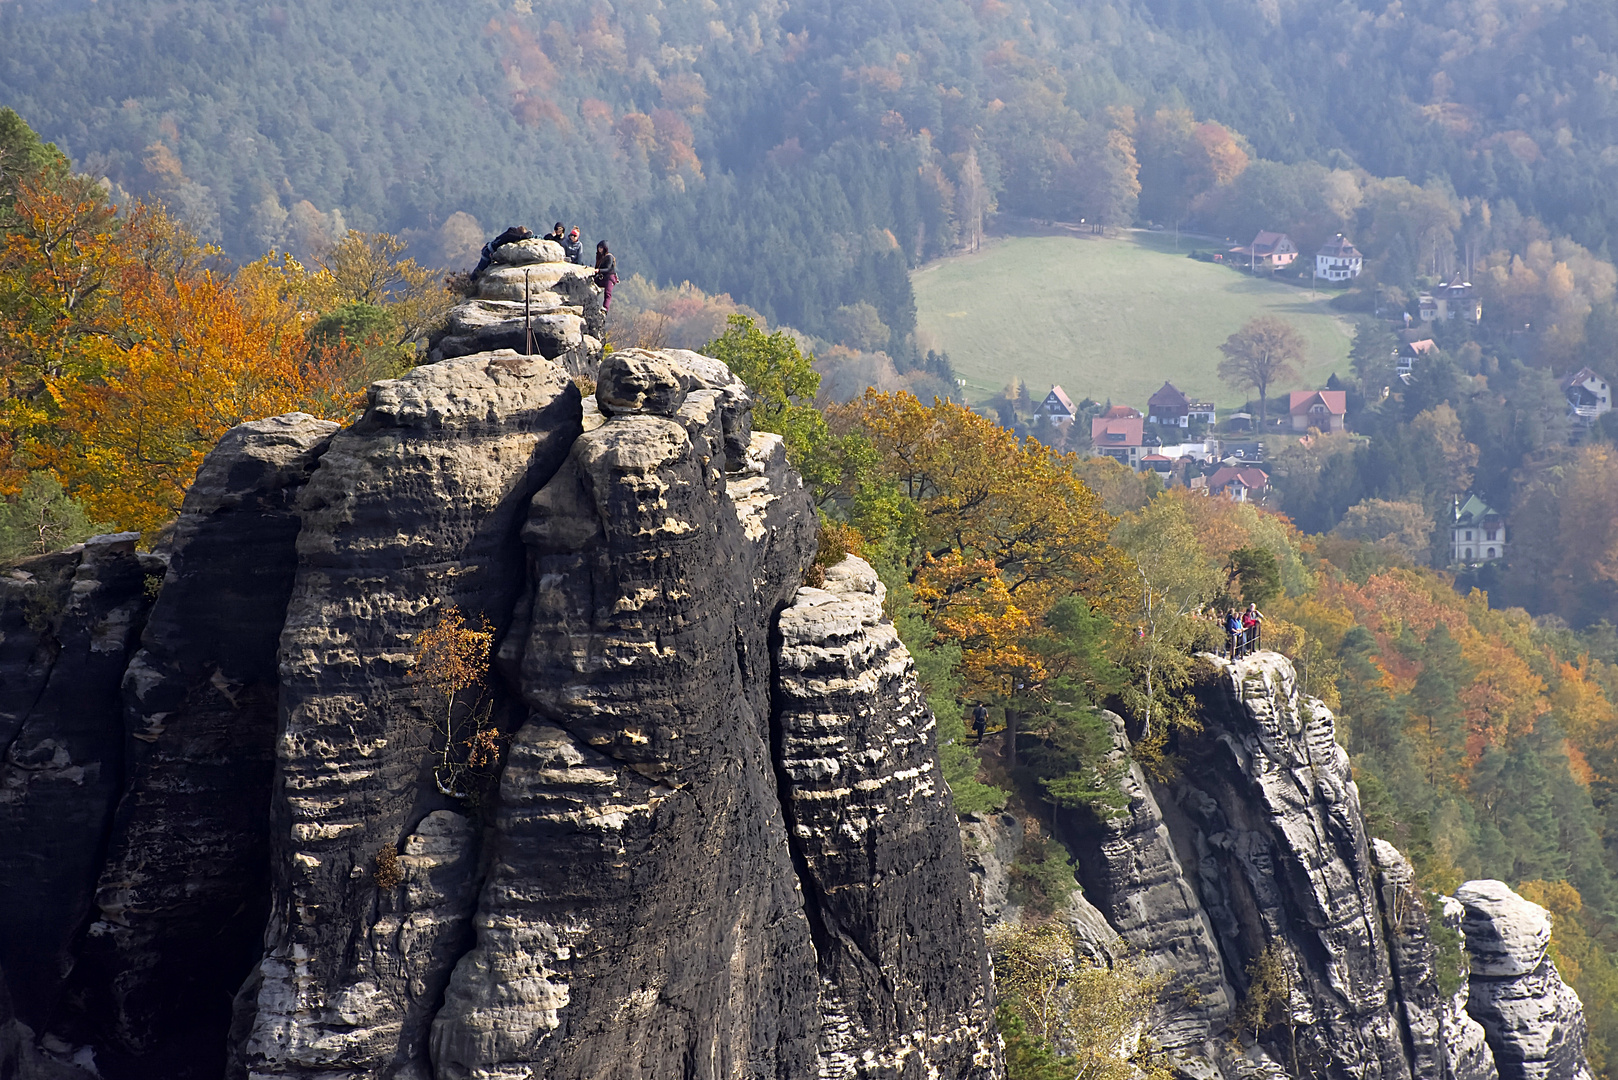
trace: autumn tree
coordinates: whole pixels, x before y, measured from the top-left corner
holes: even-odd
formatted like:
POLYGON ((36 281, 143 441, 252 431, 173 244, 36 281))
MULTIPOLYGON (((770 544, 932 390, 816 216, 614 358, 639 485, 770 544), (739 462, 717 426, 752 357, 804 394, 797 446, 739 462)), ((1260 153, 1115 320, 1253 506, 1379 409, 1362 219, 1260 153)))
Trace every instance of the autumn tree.
POLYGON ((1306 343, 1300 332, 1290 324, 1276 316, 1258 316, 1248 322, 1219 347, 1224 356, 1218 366, 1219 377, 1234 388, 1255 388, 1259 395, 1261 425, 1267 420, 1267 396, 1269 388, 1276 383, 1294 379, 1306 353, 1306 343))

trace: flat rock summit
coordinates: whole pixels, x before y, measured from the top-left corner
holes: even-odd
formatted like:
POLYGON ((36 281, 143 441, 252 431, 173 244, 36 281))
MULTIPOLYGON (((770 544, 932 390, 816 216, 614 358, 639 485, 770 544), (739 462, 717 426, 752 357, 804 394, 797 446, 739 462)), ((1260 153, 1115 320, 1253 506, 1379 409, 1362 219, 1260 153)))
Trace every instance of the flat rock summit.
MULTIPOLYGON (((435 347, 436 361, 372 387, 363 416, 345 428, 295 413, 234 428, 207 459, 161 554, 138 553, 135 534, 105 535, 0 576, 0 1079, 415 1080, 1003 1078, 991 953, 994 929, 1024 919, 1005 887, 1024 824, 1005 814, 959 822, 939 765, 938 732, 871 566, 851 556, 804 584, 816 552, 817 514, 777 435, 753 431, 748 389, 716 360, 680 350, 600 352, 588 309, 567 302, 569 274, 537 247, 536 264, 505 263, 435 347), (507 345, 527 288, 546 293, 553 320, 537 355, 507 345)), ((1126 766, 1127 809, 1109 817, 1064 810, 1054 827, 1076 856, 1082 892, 1062 913, 1099 963, 1128 954, 1172 977, 1149 1032, 1179 1075, 1206 1079, 1269 1076, 1571 1080, 1588 1077, 1581 1006, 1549 958, 1550 916, 1496 881, 1469 882, 1435 907, 1423 902, 1408 861, 1369 832, 1330 711, 1300 692, 1283 656, 1208 664, 1196 764, 1168 785, 1126 766), (1290 1040, 1255 1042, 1235 1028, 1252 961, 1266 951, 1286 967, 1290 1040)))

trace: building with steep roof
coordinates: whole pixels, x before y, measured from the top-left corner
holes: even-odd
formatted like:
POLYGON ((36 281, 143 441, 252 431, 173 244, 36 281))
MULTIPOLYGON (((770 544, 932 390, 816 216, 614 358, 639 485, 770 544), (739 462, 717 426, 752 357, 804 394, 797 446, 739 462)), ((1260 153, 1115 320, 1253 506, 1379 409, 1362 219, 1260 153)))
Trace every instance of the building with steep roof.
POLYGON ((1610 385, 1606 379, 1598 375, 1587 366, 1578 371, 1563 377, 1560 381, 1560 386, 1568 400, 1570 413, 1573 418, 1586 424, 1592 423, 1612 408, 1610 385))
POLYGON ((1223 495, 1237 502, 1262 501, 1268 489, 1268 476, 1263 470, 1252 466, 1237 466, 1223 465, 1206 479, 1206 487, 1209 495, 1223 495))
POLYGON ((1470 565, 1504 558, 1506 550, 1506 525, 1504 517, 1474 494, 1461 504, 1457 498, 1452 527, 1452 563, 1470 565))
POLYGON ((1295 261, 1299 253, 1296 245, 1286 233, 1260 231, 1249 245, 1230 249, 1230 253, 1238 261, 1246 263, 1249 269, 1275 271, 1285 267, 1295 261))
POLYGON ((1317 251, 1314 275, 1316 279, 1331 281, 1345 281, 1358 277, 1362 270, 1363 256, 1342 233, 1338 233, 1317 251))
POLYGON ((1346 420, 1346 392, 1339 390, 1320 390, 1316 391, 1294 391, 1289 394, 1289 413, 1293 430, 1306 431, 1312 428, 1324 433, 1343 431, 1346 420))
POLYGON ((1069 422, 1077 417, 1077 409, 1062 387, 1054 385, 1039 407, 1039 411, 1051 420, 1069 422))
POLYGON ((1420 319, 1425 322, 1447 321, 1460 317, 1473 322, 1480 322, 1482 304, 1472 284, 1464 280, 1461 272, 1457 271, 1449 282, 1421 295, 1419 299, 1420 319))
POLYGON ((1100 416, 1092 419, 1091 436, 1094 452, 1098 455, 1112 457, 1133 469, 1139 465, 1143 447, 1144 419, 1138 412, 1129 409, 1133 416, 1100 416))
POLYGON ((1186 426, 1190 402, 1188 397, 1167 381, 1148 400, 1147 418, 1150 423, 1182 427, 1186 426))

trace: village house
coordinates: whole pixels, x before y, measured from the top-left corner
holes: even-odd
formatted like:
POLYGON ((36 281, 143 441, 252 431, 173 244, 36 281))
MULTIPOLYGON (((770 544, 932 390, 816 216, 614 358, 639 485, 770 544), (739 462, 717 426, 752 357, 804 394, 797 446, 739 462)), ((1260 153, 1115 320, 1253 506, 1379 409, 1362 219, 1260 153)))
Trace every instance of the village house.
POLYGON ((1230 254, 1238 261, 1246 263, 1250 271, 1265 270, 1273 272, 1290 265, 1299 256, 1298 248, 1287 234, 1261 230, 1249 245, 1230 249, 1230 254))
POLYGON ((1470 495, 1462 505, 1457 498, 1452 527, 1452 563, 1467 565, 1499 559, 1505 555, 1506 543, 1506 527, 1504 518, 1475 495, 1470 495))
POLYGON ((1054 385, 1038 410, 1051 421, 1064 423, 1070 422, 1076 418, 1077 410, 1069 397, 1059 385, 1054 385))
POLYGON ((1459 317, 1475 322, 1480 322, 1482 305, 1471 283, 1463 281, 1463 275, 1458 270, 1450 282, 1440 286, 1431 293, 1423 293, 1419 299, 1421 320, 1425 322, 1446 321, 1459 317))
POLYGON ((1608 381, 1595 373, 1588 366, 1560 379, 1560 386, 1567 398, 1572 417, 1586 424, 1592 423, 1612 408, 1610 387, 1608 381))
POLYGON ((1150 423, 1183 427, 1187 425, 1189 399, 1170 382, 1166 381, 1161 388, 1148 399, 1147 419, 1150 423))
POLYGON ((1110 456, 1133 469, 1138 467, 1142 456, 1144 419, 1137 411, 1125 406, 1115 406, 1105 415, 1092 419, 1091 436, 1094 452, 1098 455, 1110 456), (1132 415, 1110 415, 1120 409, 1132 415))
POLYGON ((1315 391, 1293 391, 1289 397, 1289 411, 1292 429, 1296 431, 1306 431, 1312 428, 1323 433, 1344 431, 1346 416, 1346 392, 1339 390, 1319 390, 1315 391))
POLYGON ((1224 465, 1207 478, 1206 487, 1209 495, 1222 495, 1236 502, 1262 502, 1268 488, 1268 476, 1263 470, 1252 466, 1236 466, 1224 465))
POLYGON ((1189 422, 1201 422, 1211 428, 1216 424, 1216 416, 1215 407, 1212 402, 1198 401, 1189 401, 1187 408, 1187 418, 1189 422))
POLYGON ((1345 281, 1358 277, 1362 271, 1363 256, 1342 233, 1339 233, 1320 248, 1316 255, 1315 278, 1330 281, 1345 281))
POLYGON ((1397 372, 1402 378, 1413 374, 1417 360, 1427 359, 1437 348, 1435 342, 1429 338, 1422 338, 1418 340, 1404 340, 1397 351, 1397 372))

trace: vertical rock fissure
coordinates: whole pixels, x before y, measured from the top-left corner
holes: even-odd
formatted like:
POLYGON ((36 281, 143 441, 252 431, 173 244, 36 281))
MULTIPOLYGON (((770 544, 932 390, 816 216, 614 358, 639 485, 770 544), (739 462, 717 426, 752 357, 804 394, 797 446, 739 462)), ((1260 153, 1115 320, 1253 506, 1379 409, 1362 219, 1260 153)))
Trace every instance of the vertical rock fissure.
POLYGON ((775 793, 781 810, 792 868, 797 879, 817 958, 823 960, 834 946, 820 892, 798 833, 798 825, 791 798, 792 783, 785 764, 784 704, 782 699, 780 662, 782 638, 778 610, 770 620, 769 648, 771 659, 770 682, 771 691, 769 717, 771 763, 776 784, 775 793))

